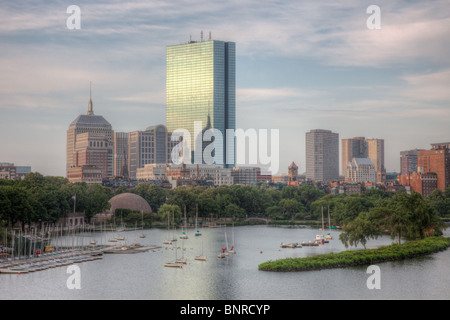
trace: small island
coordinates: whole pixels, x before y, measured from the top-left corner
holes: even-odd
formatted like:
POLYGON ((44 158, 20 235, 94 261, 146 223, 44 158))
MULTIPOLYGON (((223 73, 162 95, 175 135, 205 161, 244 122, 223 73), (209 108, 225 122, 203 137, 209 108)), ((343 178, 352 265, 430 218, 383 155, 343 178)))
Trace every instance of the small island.
POLYGON ((345 247, 363 245, 364 249, 358 250, 353 250, 301 258, 287 258, 274 261, 267 261, 259 265, 259 270, 268 271, 299 271, 316 270, 363 265, 406 259, 436 252, 447 249, 450 245, 450 239, 442 236, 442 231, 446 227, 429 200, 423 198, 417 193, 408 194, 400 193, 391 198, 380 201, 366 212, 362 212, 355 218, 346 223, 339 237, 345 247), (397 243, 375 249, 366 249, 366 244, 369 239, 375 239, 384 234, 390 234, 392 240, 397 239, 397 243), (407 242, 401 243, 402 238, 407 242))
POLYGON ((422 240, 413 241, 402 244, 393 244, 375 249, 350 250, 337 253, 332 253, 302 258, 288 258, 265 262, 259 265, 259 270, 266 271, 281 271, 285 272, 317 270, 355 266, 362 265, 368 265, 377 263, 407 259, 441 251, 447 249, 450 245, 450 239, 443 237, 430 237, 422 240))

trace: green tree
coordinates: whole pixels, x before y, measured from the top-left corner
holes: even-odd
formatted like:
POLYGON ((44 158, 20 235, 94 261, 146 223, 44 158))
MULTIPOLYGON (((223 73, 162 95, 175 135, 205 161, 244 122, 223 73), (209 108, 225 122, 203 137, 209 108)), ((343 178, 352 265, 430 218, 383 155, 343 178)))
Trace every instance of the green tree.
POLYGON ((367 212, 363 212, 358 215, 358 217, 352 221, 345 227, 343 231, 339 236, 339 238, 346 248, 349 246, 357 246, 360 242, 363 246, 366 250, 366 244, 369 239, 375 239, 382 234, 379 224, 375 220, 373 216, 367 212))
POLYGON ((158 213, 158 218, 162 221, 169 221, 170 224, 174 224, 182 219, 182 213, 180 208, 178 205, 168 204, 164 204, 159 208, 158 213))
POLYGON ((238 218, 245 218, 246 214, 245 210, 242 208, 233 203, 231 203, 226 206, 224 214, 225 217, 230 217, 234 220, 238 218))
POLYGON ((109 200, 111 197, 109 190, 97 184, 92 184, 94 185, 89 185, 86 193, 85 214, 85 218, 89 223, 94 214, 101 213, 110 208, 109 200))
POLYGON ((295 214, 301 210, 300 207, 301 206, 299 202, 295 199, 282 199, 279 204, 279 206, 284 215, 285 218, 288 219, 294 220, 294 218, 295 214))

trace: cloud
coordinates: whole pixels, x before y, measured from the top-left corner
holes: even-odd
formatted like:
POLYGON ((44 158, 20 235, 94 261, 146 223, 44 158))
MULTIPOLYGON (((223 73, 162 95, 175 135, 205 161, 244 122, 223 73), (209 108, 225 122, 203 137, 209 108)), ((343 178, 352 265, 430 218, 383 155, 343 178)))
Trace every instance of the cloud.
POLYGON ((412 100, 426 101, 437 102, 441 101, 447 104, 447 109, 450 98, 450 91, 448 85, 450 82, 450 69, 445 69, 439 71, 421 74, 411 75, 405 76, 404 79, 407 83, 407 87, 402 92, 404 95, 412 100))

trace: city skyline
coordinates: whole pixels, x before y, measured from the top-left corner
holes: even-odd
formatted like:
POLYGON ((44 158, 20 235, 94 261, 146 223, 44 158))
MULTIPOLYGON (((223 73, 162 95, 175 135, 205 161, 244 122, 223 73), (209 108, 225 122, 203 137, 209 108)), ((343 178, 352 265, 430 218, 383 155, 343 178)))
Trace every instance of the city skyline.
POLYGON ((236 42, 236 128, 280 129, 280 173, 285 173, 292 160, 299 166, 299 174, 305 171, 304 134, 313 129, 327 129, 339 134, 340 139, 362 136, 383 139, 385 143, 385 164, 387 172, 400 170, 400 151, 416 149, 430 149, 431 144, 450 141, 450 129, 446 122, 450 114, 450 95, 446 86, 450 80, 450 52, 447 40, 450 34, 449 9, 445 1, 411 3, 406 1, 378 2, 381 9, 381 30, 369 30, 366 25, 368 4, 355 1, 286 4, 271 2, 242 1, 221 3, 215 2, 101 2, 94 4, 82 1, 76 4, 81 8, 81 30, 67 30, 67 6, 57 2, 35 2, 5 3, 0 11, 1 66, 0 133, 2 145, 1 161, 26 166, 44 174, 65 176, 65 134, 68 125, 78 114, 85 114, 89 97, 89 84, 92 80, 92 95, 96 113, 105 117, 117 133, 143 130, 150 125, 165 124, 166 109, 165 92, 165 46, 200 39, 200 32, 212 33, 212 38, 236 42))

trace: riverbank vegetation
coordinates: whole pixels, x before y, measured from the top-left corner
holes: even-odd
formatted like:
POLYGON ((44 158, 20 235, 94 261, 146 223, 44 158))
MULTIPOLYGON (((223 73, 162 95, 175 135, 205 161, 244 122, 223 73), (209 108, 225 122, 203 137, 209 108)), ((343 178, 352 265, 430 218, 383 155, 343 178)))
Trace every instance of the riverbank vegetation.
MULTIPOLYGON (((438 233, 441 228, 438 224, 438 219, 450 216, 450 187, 444 191, 436 190, 426 199, 417 194, 407 195, 403 192, 396 193, 379 190, 368 190, 360 194, 347 195, 343 194, 331 195, 314 185, 288 186, 272 189, 261 186, 243 186, 239 185, 215 187, 185 186, 174 189, 166 189, 147 183, 141 183, 133 188, 120 187, 115 189, 98 185, 88 185, 84 183, 69 183, 67 179, 60 177, 45 177, 38 173, 32 173, 23 180, 0 180, 0 223, 11 226, 16 225, 24 226, 31 223, 52 223, 74 211, 83 212, 88 223, 95 214, 104 212, 109 206, 108 200, 119 193, 130 192, 140 195, 149 203, 156 216, 144 218, 163 222, 168 220, 165 205, 175 205, 180 209, 175 211, 175 220, 179 223, 184 215, 184 210, 189 221, 193 222, 198 212, 199 221, 218 219, 232 220, 235 224, 248 218, 257 219, 263 218, 273 225, 314 226, 321 218, 322 208, 326 216, 329 210, 332 225, 354 227, 360 234, 352 232, 353 236, 343 240, 350 245, 363 242, 384 232, 394 233, 403 237, 421 236, 433 229, 438 233), (417 222, 420 226, 415 229, 404 222, 409 220, 417 222), (406 213, 399 208, 418 208, 416 213, 406 213), (372 230, 367 228, 373 220, 377 223, 377 228, 372 230), (395 224, 397 228, 387 230, 386 226, 395 224), (426 213, 422 220, 422 213, 426 213)), ((134 220, 140 222, 139 214, 120 213, 129 224, 134 224, 134 220)))
POLYGON ((266 262, 259 264, 259 270, 266 271, 281 271, 285 272, 294 271, 303 271, 316 270, 375 264, 390 261, 394 261, 407 259, 433 253, 447 249, 450 245, 450 239, 443 237, 429 237, 424 239, 405 243, 401 245, 397 244, 393 244, 376 249, 354 250, 349 250, 337 253, 333 253, 301 258, 289 258, 266 262))

